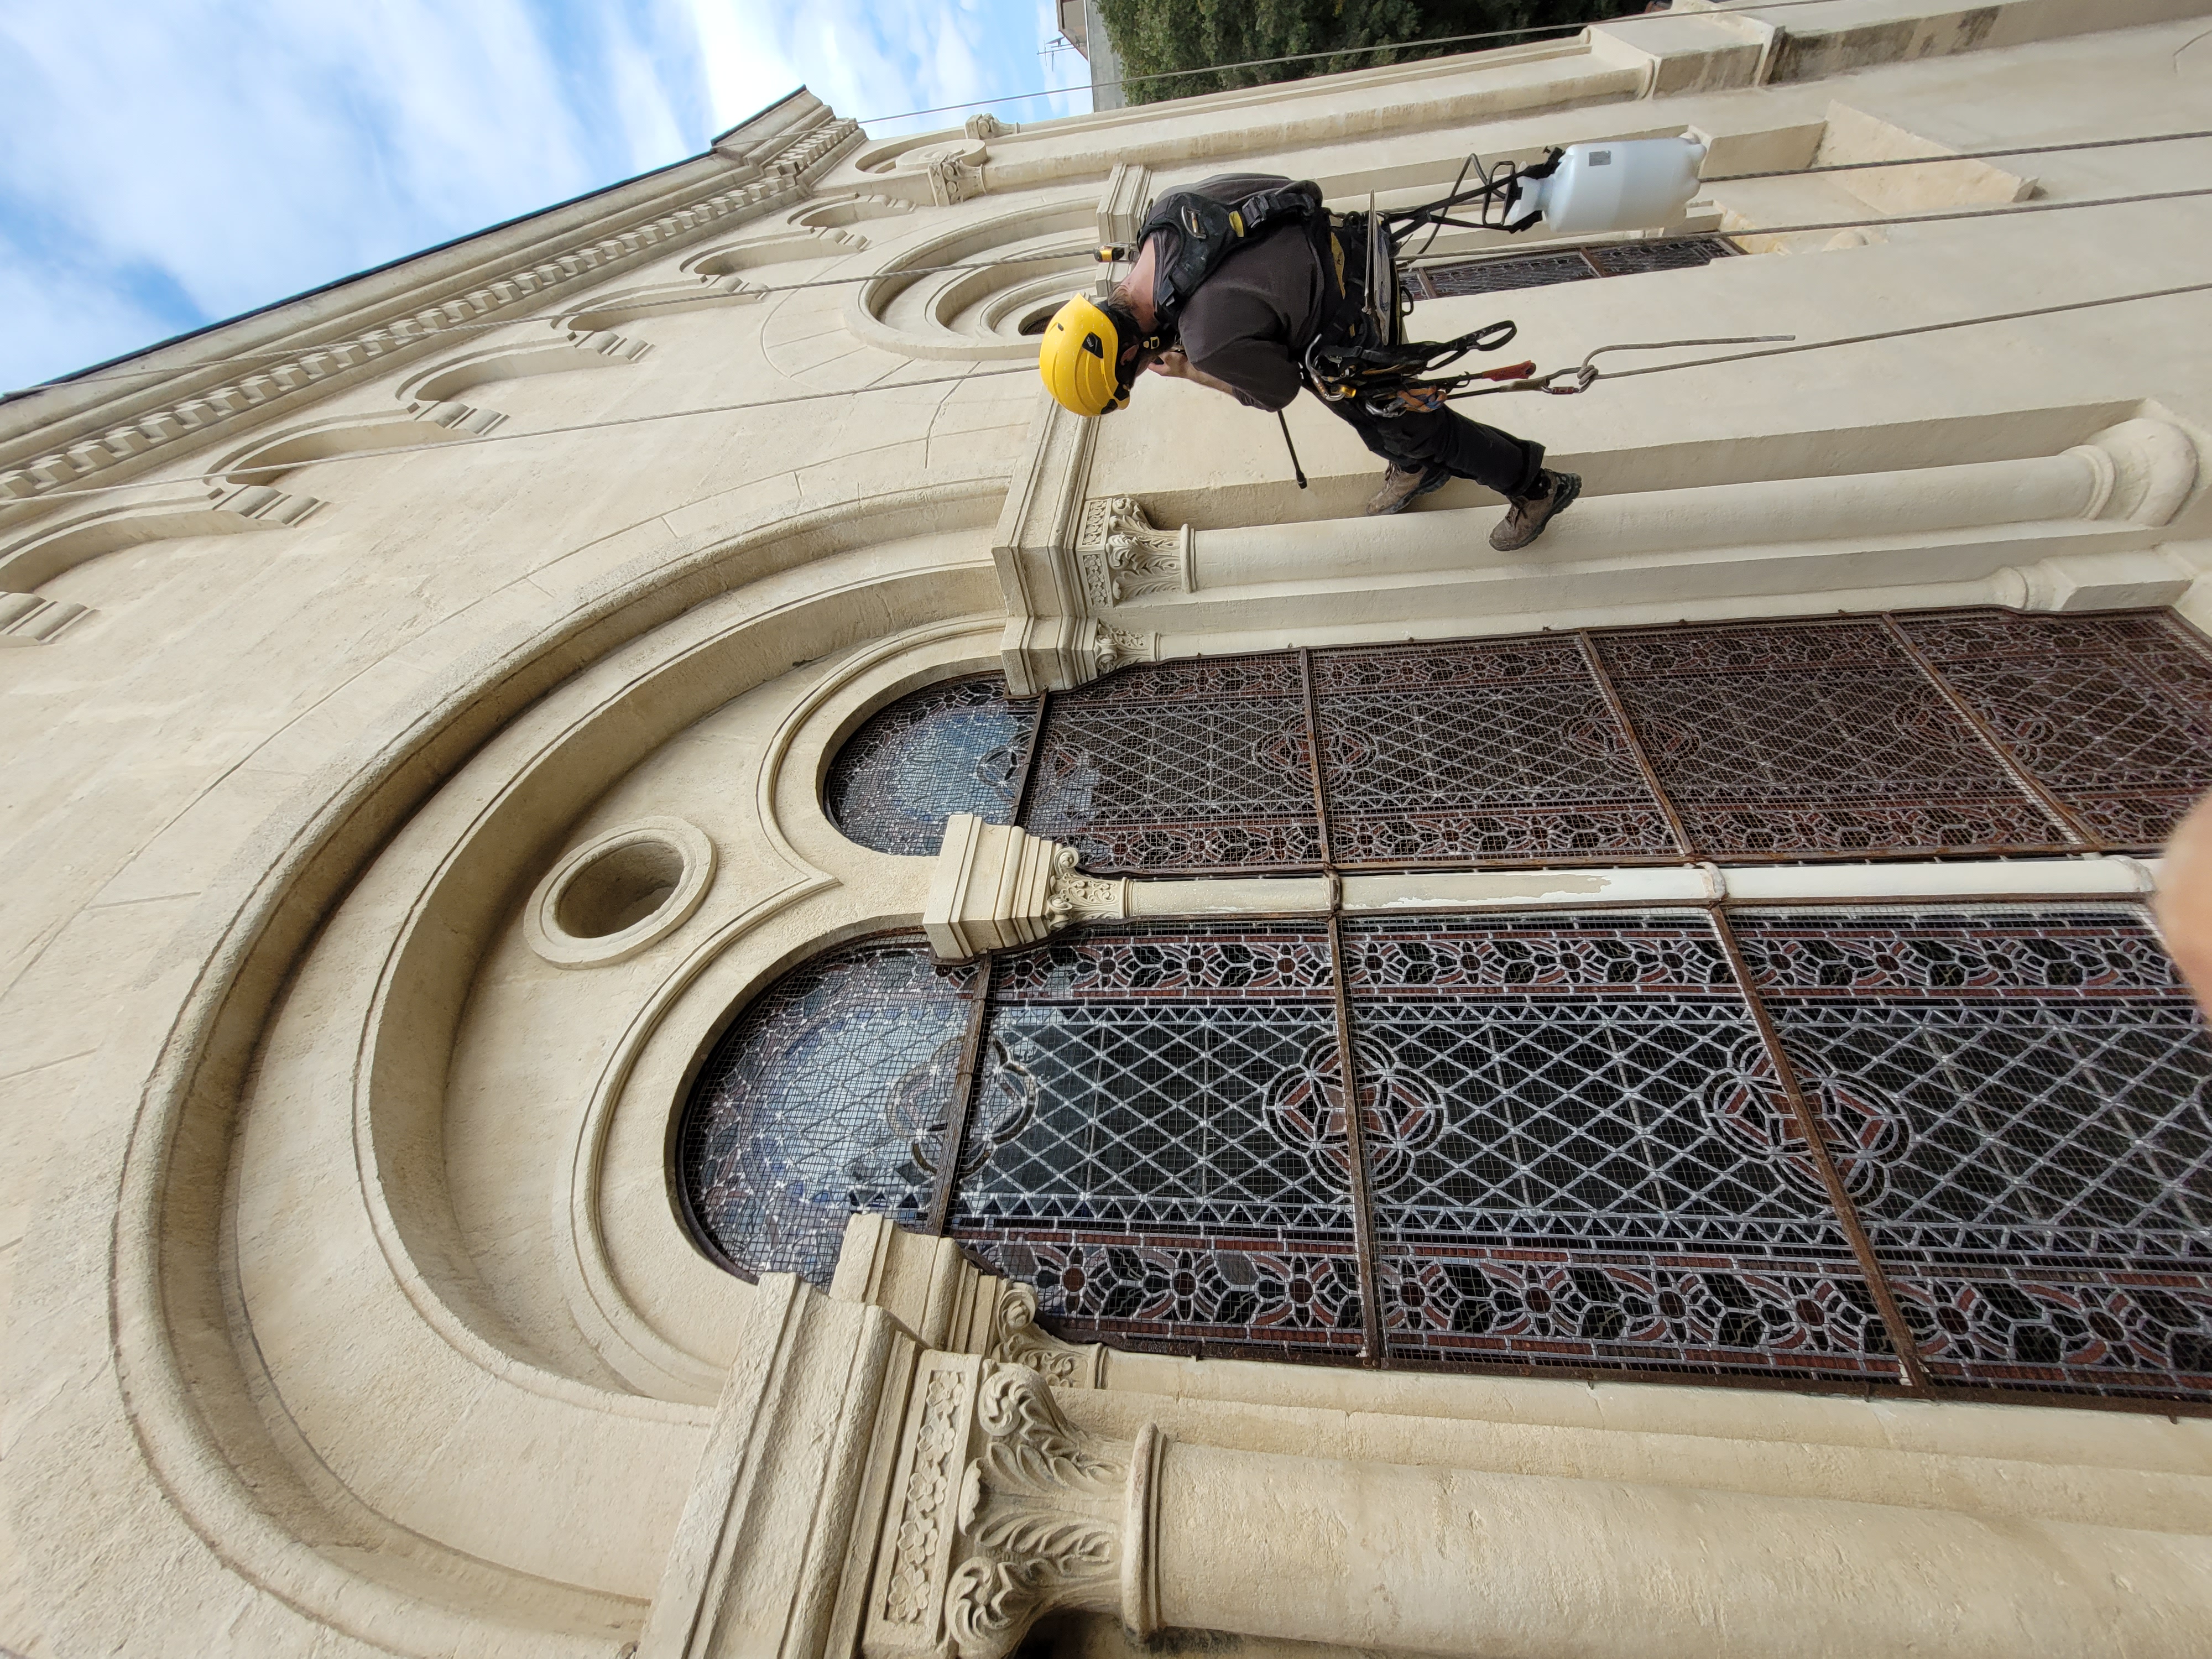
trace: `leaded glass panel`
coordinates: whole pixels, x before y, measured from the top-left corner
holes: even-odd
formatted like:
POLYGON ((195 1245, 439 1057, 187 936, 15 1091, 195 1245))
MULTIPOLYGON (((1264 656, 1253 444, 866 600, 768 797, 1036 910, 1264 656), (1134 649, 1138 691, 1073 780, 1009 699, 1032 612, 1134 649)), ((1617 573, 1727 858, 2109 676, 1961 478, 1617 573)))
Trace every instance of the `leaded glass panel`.
POLYGON ((1321 1079, 1334 1065, 1335 1029, 1325 930, 1318 927, 1163 924, 1097 928, 1000 963, 952 1232, 994 1268, 1038 1285, 1042 1308, 1072 1330, 1122 1340, 1249 1350, 1357 1352, 1362 1324, 1343 1119, 1321 1079))
POLYGON ((2176 623, 2163 615, 2055 617, 1985 611, 1903 619, 1902 625, 1918 647, 2019 760, 2075 812, 2092 836, 2118 848, 2152 848, 2160 846, 2194 800, 2212 787, 2212 665, 2176 623))
POLYGON ((1036 761, 1025 828, 1080 848, 1084 867, 1103 873, 1186 872, 1227 868, 1279 869, 1317 865, 1321 857, 1297 659, 1288 653, 1133 666, 1073 692, 1054 696, 1036 761))
POLYGON ((1638 767, 1631 744, 1571 638, 1540 638, 1317 653, 1312 665, 1335 860, 1341 864, 1480 863, 1672 856, 1676 848, 1665 817, 1638 767))
POLYGON ((746 1273, 789 1270, 827 1288, 850 1213, 884 1212, 904 1225, 918 1224, 928 1206, 978 968, 937 966, 919 935, 903 935, 832 951, 786 974, 745 1009, 714 1050, 693 1088, 678 1136, 679 1182, 693 1225, 726 1261, 746 1273))
POLYGON ((850 839, 878 851, 910 855, 933 855, 940 847, 945 819, 954 812, 969 812, 994 824, 1011 823, 1018 780, 1031 735, 1032 715, 1010 703, 1002 676, 992 674, 945 682, 899 699, 871 716, 837 750, 824 786, 828 816, 850 839))
POLYGON ((1743 914, 1735 923, 1747 959, 1806 1089, 1815 1097, 1865 1226, 1935 1376, 1996 1386, 2064 1387, 2112 1393, 2212 1390, 2212 1060, 2197 1009, 2137 911, 2008 908, 1999 911, 1743 914))
POLYGON ((1429 918, 1356 922, 1346 927, 1346 960, 1389 1337, 1393 1354, 1543 1364, 1897 1380, 1890 1341, 1709 921, 1697 912, 1632 915, 1429 918))
POLYGON ((2064 830, 2007 775, 1996 757, 1875 620, 1658 629, 1597 635, 1597 648, 1692 845, 1713 857, 1851 854, 1891 856, 2051 849, 2067 845, 2064 830))

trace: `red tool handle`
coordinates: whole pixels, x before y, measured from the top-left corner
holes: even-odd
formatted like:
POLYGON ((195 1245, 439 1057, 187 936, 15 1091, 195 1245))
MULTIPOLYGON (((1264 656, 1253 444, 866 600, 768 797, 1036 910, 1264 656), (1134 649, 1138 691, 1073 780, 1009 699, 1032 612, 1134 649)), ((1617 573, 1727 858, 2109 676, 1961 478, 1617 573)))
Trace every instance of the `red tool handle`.
POLYGON ((1535 374, 1537 367, 1535 362, 1530 361, 1479 373, 1473 377, 1494 381, 1505 381, 1529 377, 1535 374))

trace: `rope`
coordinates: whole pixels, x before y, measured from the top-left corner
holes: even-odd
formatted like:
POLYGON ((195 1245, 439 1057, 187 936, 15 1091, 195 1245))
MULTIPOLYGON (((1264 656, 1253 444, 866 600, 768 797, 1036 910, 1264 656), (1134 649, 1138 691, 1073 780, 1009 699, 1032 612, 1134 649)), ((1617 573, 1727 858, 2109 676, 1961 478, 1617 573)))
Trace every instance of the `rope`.
MULTIPOLYGON (((222 472, 148 479, 57 492, 33 499, 36 503, 185 483, 225 482, 246 474, 421 453, 446 452, 469 446, 602 430, 705 415, 739 414, 885 390, 961 383, 1034 372, 1026 363, 1018 368, 905 381, 885 381, 847 391, 811 393, 749 404, 733 404, 665 411, 511 433, 495 433, 441 441, 313 458, 308 461, 232 468, 222 472)), ((1572 374, 1578 382, 1571 391, 1577 393, 1601 379, 1613 380, 1878 342, 1990 324, 2008 322, 2125 303, 2212 291, 2209 282, 2069 302, 1752 351, 1611 372, 1596 369, 1594 359, 1607 351, 1658 349, 1735 342, 1708 340, 1609 344, 1593 349, 1580 366, 1490 391, 1561 391, 1549 383, 1572 374)))
POLYGON ((1930 156, 1811 166, 1800 168, 1708 176, 1698 180, 1702 185, 1883 168, 1984 160, 2212 138, 2212 129, 2190 131, 2065 143, 2012 147, 1930 156))
MULTIPOLYGON (((1700 183, 1717 183, 1947 161, 2212 138, 2212 130, 1960 154, 1956 155, 1720 176, 1700 183)), ((2209 193, 2202 190, 2081 201, 2017 204, 1966 212, 1897 217, 1885 216, 1808 226, 1753 227, 1727 232, 1732 235, 1781 234, 1821 229, 1860 228, 2021 212, 2064 210, 2209 193)), ((925 266, 791 283, 750 286, 729 296, 734 301, 752 296, 931 275, 993 270, 1009 264, 1076 260, 1087 257, 1082 251, 1005 256, 996 260, 925 266)), ((293 347, 205 358, 183 368, 114 370, 45 383, 0 394, 9 399, 56 385, 82 386, 102 381, 189 374, 209 367, 290 359, 330 347, 293 347)), ((1615 246, 1609 242, 1548 241, 1484 255, 1451 257, 1457 264, 1524 257, 1526 252, 1571 252, 1579 247, 1615 246)), ((511 318, 484 322, 453 324, 416 336, 393 336, 393 345, 411 344, 438 337, 512 326, 533 319, 511 318)), ((633 311, 698 306, 698 295, 686 295, 625 305, 633 311)), ((1420 269, 1413 255, 1405 268, 1420 269)), ((589 304, 578 304, 577 313, 594 308, 589 304)), ((826 252, 820 258, 846 257, 826 252)))
POLYGON ((233 482, 256 473, 284 471, 296 467, 425 453, 447 453, 471 446, 620 428, 703 415, 737 414, 888 390, 962 383, 1014 374, 1034 375, 1034 365, 1025 364, 1018 368, 975 371, 967 374, 903 381, 881 381, 843 391, 817 392, 751 403, 723 404, 664 411, 521 431, 475 434, 436 441, 315 457, 306 460, 227 468, 219 472, 152 478, 48 493, 26 500, 29 504, 115 493, 131 489, 202 483, 233 482))
MULTIPOLYGON (((1888 216, 1792 225, 1734 228, 1721 233, 1732 237, 1788 234, 1856 228, 1882 228, 2142 204, 2212 195, 2212 186, 2078 201, 2044 202, 1901 216, 1888 216)), ((1573 252, 1583 247, 1634 246, 1635 242, 1542 242, 1528 248, 1454 259, 1455 266, 1486 264, 1527 256, 1530 252, 1573 252)))
POLYGON ((1544 392, 1557 395, 1577 395, 1601 379, 1609 380, 1869 343, 1991 324, 2017 321, 2142 301, 2212 292, 2212 280, 2202 283, 1899 328, 1863 334, 1613 371, 1598 369, 1594 359, 1608 351, 1652 350, 1795 339, 1790 336, 1606 344, 1590 351, 1579 365, 1511 383, 1455 394, 1461 398, 1507 392, 1544 392))
POLYGON ((1612 380, 1866 343, 1991 324, 2017 321, 2126 303, 2212 291, 2212 281, 2151 290, 2060 303, 2017 311, 1951 320, 1752 351, 1617 371, 1592 371, 1593 375, 1612 380))

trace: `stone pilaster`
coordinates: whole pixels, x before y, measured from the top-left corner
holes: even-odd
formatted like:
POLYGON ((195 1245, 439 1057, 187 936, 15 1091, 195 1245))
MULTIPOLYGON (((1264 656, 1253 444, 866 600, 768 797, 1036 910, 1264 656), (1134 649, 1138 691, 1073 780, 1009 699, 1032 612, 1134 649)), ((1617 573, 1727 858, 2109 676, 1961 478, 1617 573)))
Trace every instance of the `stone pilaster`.
POLYGON ((1095 1389, 1103 1384, 1107 1351, 1102 1344, 1071 1344, 1038 1326, 1039 1300, 1034 1287, 988 1273, 965 1256, 955 1241, 904 1231, 881 1214, 856 1214, 849 1218, 830 1294, 836 1299, 879 1306, 927 1349, 980 1355, 1036 1371, 1055 1387, 1095 1389))
POLYGON ((961 962, 981 954, 1035 944, 1060 927, 1082 921, 1115 919, 1127 915, 1127 879, 1091 877, 1079 871, 1077 851, 1013 827, 988 824, 970 813, 949 817, 924 910, 924 929, 939 959, 961 962))

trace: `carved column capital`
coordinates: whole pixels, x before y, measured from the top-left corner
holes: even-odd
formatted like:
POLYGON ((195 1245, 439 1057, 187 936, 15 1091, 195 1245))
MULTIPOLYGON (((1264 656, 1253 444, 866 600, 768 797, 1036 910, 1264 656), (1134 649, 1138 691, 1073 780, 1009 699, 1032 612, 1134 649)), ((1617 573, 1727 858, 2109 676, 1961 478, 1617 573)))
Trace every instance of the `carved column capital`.
POLYGON ((1103 1344, 1073 1344, 1054 1336, 1036 1325, 1040 1302, 1035 1287, 1023 1283, 1001 1280, 989 1358, 1000 1362, 1027 1368, 1056 1388, 1094 1389, 1100 1386, 1107 1351, 1103 1344))
POLYGON ((1190 592, 1194 532, 1187 526, 1170 530, 1154 526, 1139 499, 1124 495, 1086 501, 1077 528, 1076 551, 1086 599, 1099 611, 1140 599, 1190 592))
POLYGON ((1059 1607, 1115 1611, 1140 1638, 1158 1626, 1153 1514, 1164 1437, 1148 1423, 1129 1443, 1080 1432, 1064 1418, 1044 1377, 1028 1368, 933 1352, 918 1368, 893 1512, 886 1527, 863 1652, 869 1658, 1005 1659, 1038 1617, 1059 1607))
POLYGON ((1079 853, 1074 847, 1058 846, 1053 855, 1044 902, 1046 926, 1054 931, 1075 922, 1121 919, 1127 915, 1127 878, 1108 878, 1089 875, 1079 870, 1079 853))

